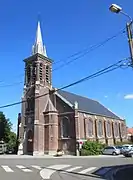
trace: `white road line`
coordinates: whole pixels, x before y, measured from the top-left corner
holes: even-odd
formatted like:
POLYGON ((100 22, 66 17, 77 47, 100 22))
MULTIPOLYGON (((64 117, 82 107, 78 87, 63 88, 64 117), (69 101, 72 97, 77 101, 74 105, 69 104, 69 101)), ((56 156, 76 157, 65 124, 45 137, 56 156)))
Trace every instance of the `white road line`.
POLYGON ((64 171, 71 172, 78 169, 82 168, 82 166, 78 166, 71 168, 64 171))
POLYGON ((0 166, 7 172, 14 172, 10 167, 6 166, 0 166))
POLYGON ((25 167, 21 165, 17 165, 15 166, 25 172, 32 172, 32 170, 28 169, 25 167))
POLYGON ((33 168, 40 170, 43 169, 41 167, 36 165, 32 165, 33 168))
POLYGON ((65 168, 72 166, 70 165, 58 164, 60 165, 56 165, 48 166, 48 167, 41 170, 40 172, 40 176, 44 179, 50 179, 51 175, 57 171, 55 170, 61 170, 65 168))
POLYGON ((77 173, 81 174, 85 174, 97 168, 95 167, 92 167, 85 169, 77 173))

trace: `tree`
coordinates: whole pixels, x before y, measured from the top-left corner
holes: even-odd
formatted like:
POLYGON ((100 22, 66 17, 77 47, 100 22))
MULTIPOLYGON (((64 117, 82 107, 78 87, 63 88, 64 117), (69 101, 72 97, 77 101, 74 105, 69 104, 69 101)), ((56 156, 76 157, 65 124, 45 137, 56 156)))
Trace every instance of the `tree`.
POLYGON ((8 139, 7 146, 7 150, 14 152, 16 152, 17 144, 17 137, 15 133, 11 131, 8 137, 9 141, 8 139))
POLYGON ((4 112, 0 112, 0 141, 4 141, 7 145, 8 150, 10 150, 15 151, 15 150, 17 146, 17 137, 15 133, 13 132, 12 131, 12 124, 10 120, 6 118, 4 114, 2 113, 4 112))
POLYGON ((2 111, 1 113, 0 111, 0 141, 2 141, 2 140, 7 143, 9 140, 9 135, 11 131, 12 125, 12 124, 8 118, 7 120, 5 116, 2 111))

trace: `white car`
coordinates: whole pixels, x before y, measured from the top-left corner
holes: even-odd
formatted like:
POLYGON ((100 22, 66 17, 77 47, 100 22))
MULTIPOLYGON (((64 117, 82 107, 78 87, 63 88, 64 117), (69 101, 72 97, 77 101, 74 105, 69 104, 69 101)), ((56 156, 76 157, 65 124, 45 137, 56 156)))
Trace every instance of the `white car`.
POLYGON ((118 155, 122 152, 119 151, 121 150, 119 149, 114 146, 108 146, 103 149, 102 154, 107 155, 118 155))
POLYGON ((126 144, 122 146, 122 154, 125 152, 130 150, 133 149, 133 145, 129 144, 126 144))

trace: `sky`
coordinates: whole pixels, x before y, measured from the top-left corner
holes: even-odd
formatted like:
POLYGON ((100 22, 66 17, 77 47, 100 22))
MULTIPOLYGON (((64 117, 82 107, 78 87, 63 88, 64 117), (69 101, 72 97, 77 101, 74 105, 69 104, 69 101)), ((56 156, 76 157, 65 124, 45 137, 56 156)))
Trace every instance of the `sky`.
MULTIPOLYGON (((24 69, 24 64, 23 60, 31 55, 32 47, 34 43, 38 16, 41 23, 43 41, 47 50, 48 57, 54 60, 53 69, 58 68, 70 60, 70 56, 103 41, 117 33, 124 28, 128 19, 120 14, 114 14, 109 11, 110 4, 114 3, 118 4, 133 18, 133 1, 120 0, 116 0, 113 2, 110 0, 69 0, 65 1, 59 0, 38 0, 30 1, 6 0, 1 2, 0 9, 0 60, 1 64, 0 77, 0 106, 20 101, 23 93, 24 69)), ((97 100, 121 117, 126 119, 127 125, 131 127, 133 126, 133 68, 128 68, 126 69, 119 69, 91 80, 85 82, 69 88, 67 90, 74 93, 97 100)), ((114 63, 124 58, 129 57, 129 50, 126 33, 126 31, 107 43, 82 57, 63 67, 53 71, 53 86, 58 88, 78 80, 114 63)), ((12 121, 14 131, 17 123, 17 116, 20 111, 21 113, 21 105, 18 105, 0 109, 12 121)))

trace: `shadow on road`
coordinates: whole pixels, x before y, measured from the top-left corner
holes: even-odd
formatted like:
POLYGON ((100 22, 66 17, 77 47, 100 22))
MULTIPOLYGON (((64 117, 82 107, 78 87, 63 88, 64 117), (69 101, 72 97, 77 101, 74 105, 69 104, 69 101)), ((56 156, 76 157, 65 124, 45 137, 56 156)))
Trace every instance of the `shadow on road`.
POLYGON ((123 180, 123 179, 125 180, 125 176, 127 180, 133 180, 133 175, 132 175, 131 174, 132 173, 133 174, 133 168, 133 164, 126 164, 124 165, 109 166, 105 166, 100 168, 93 172, 89 174, 81 174, 77 172, 70 172, 63 170, 58 170, 53 168, 45 167, 41 167, 43 168, 51 170, 54 170, 59 173, 59 172, 63 172, 68 174, 72 176, 75 175, 87 177, 90 177, 94 178, 101 179, 101 178, 106 180, 113 176, 112 180, 123 180), (116 175, 114 176, 113 174, 115 173, 116 175), (130 173, 131 172, 130 174, 129 171, 129 168, 130 169, 130 173), (116 171, 119 170, 121 171, 116 171), (126 172, 125 170, 126 168, 126 172))
POLYGON ((94 172, 92 174, 97 176, 103 179, 119 180, 133 180, 133 164, 124 164, 126 165, 122 165, 110 166, 102 167, 98 169, 94 172))

